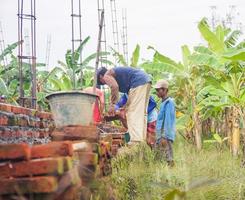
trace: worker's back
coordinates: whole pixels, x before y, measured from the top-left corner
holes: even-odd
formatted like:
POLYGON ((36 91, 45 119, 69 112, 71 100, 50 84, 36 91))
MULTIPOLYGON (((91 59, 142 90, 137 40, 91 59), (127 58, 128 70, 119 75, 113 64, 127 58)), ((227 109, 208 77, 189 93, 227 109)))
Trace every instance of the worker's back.
POLYGON ((119 91, 123 93, 128 93, 131 88, 135 88, 141 85, 151 82, 151 80, 148 74, 147 74, 142 70, 137 68, 129 67, 116 67, 112 69, 115 73, 115 78, 119 87, 119 91))

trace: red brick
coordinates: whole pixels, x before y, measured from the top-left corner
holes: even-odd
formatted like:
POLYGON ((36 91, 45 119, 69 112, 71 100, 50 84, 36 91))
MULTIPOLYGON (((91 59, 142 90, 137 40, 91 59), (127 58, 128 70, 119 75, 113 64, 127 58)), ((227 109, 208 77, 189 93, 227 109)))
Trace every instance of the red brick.
POLYGON ((7 126, 8 124, 8 117, 5 115, 0 115, 0 126, 7 126))
POLYGON ((21 117, 20 119, 19 117, 18 124, 19 126, 23 127, 27 127, 28 125, 28 119, 27 119, 23 117, 21 117))
POLYGON ((46 137, 50 136, 50 131, 48 130, 41 130, 43 129, 39 130, 39 137, 46 137))
POLYGON ((33 109, 25 108, 25 111, 24 111, 26 115, 35 117, 38 111, 33 109))
POLYGON ((0 179, 0 186, 1 184, 0 190, 0 194, 10 194, 17 193, 21 194, 32 193, 49 193, 54 192, 57 190, 58 186, 57 180, 55 177, 49 176, 42 176, 40 177, 21 178, 7 179, 0 179))
POLYGON ((68 127, 65 127, 61 129, 56 129, 52 132, 51 137, 52 135, 53 140, 57 141, 64 140, 87 140, 91 142, 98 141, 99 139, 99 135, 95 126, 72 126, 68 127))
POLYGON ((43 159, 37 159, 29 161, 16 162, 12 163, 9 162, 0 164, 0 177, 3 178, 15 177, 32 176, 50 174, 62 174, 64 171, 64 167, 68 168, 67 167, 67 161, 62 158, 45 158, 43 159))
POLYGON ((24 111, 25 108, 24 107, 16 106, 12 106, 11 108, 11 112, 15 113, 16 114, 25 114, 25 109, 24 111))
POLYGON ((0 160, 9 160, 22 159, 26 160, 30 159, 30 147, 26 144, 1 144, 0 147, 0 160))
POLYGON ((38 145, 34 145, 31 149, 31 158, 42 158, 51 157, 68 156, 72 156, 73 154, 72 143, 68 141, 64 141, 66 142, 53 142, 46 144, 38 145))
POLYGON ((12 105, 8 104, 0 103, 0 110, 2 111, 11 112, 11 109, 12 105))
POLYGON ((1 137, 8 138, 12 137, 12 135, 11 130, 6 128, 6 129, 1 131, 1 137))
POLYGON ((41 119, 53 119, 52 114, 53 113, 45 112, 37 112, 36 115, 38 117, 41 119))

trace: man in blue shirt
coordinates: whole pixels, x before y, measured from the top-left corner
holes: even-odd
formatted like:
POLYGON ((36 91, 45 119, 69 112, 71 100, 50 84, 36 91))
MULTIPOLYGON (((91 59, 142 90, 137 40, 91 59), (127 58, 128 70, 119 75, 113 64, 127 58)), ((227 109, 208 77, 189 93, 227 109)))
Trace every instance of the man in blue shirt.
POLYGON ((126 116, 128 128, 129 133, 131 138, 130 145, 136 144, 146 140, 147 120, 147 107, 149 100, 151 84, 151 79, 147 73, 142 70, 138 68, 128 67, 116 67, 111 69, 107 69, 103 67, 97 70, 97 84, 101 85, 105 84, 109 86, 111 90, 111 100, 109 109, 108 113, 111 115, 115 115, 115 104, 118 102, 119 92, 128 94, 128 99, 126 107, 126 116))
POLYGON ((176 117, 175 114, 175 104, 172 98, 168 97, 168 85, 169 85, 167 81, 162 79, 158 81, 154 87, 156 89, 157 95, 158 97, 162 99, 162 104, 161 102, 160 108, 157 119, 156 130, 156 145, 157 149, 160 149, 164 151, 168 165, 172 166, 174 165, 173 158, 173 150, 172 145, 175 139, 175 131, 176 133, 175 126, 176 117))

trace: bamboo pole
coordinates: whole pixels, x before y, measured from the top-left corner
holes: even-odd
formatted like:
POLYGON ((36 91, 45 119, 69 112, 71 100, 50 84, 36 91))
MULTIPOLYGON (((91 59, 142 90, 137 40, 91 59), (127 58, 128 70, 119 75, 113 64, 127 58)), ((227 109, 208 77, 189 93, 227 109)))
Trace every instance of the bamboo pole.
POLYGON ((93 92, 95 95, 95 91, 97 83, 97 78, 96 76, 98 68, 99 62, 99 57, 101 46, 101 44, 100 40, 101 42, 102 31, 104 20, 104 11, 101 12, 101 17, 99 26, 99 30, 98 41, 97 45, 96 58, 95 68, 94 75, 93 88, 93 92))

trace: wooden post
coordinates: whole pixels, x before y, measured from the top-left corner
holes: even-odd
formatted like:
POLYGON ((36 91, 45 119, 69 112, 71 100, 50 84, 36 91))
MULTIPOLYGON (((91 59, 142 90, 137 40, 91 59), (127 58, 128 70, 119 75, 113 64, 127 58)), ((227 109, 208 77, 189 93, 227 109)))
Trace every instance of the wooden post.
POLYGON ((93 92, 95 95, 96 84, 97 86, 97 78, 96 74, 97 72, 99 61, 99 56, 101 47, 101 43, 100 40, 101 42, 102 31, 104 20, 104 11, 102 11, 101 14, 101 18, 99 26, 99 33, 98 37, 97 50, 95 69, 94 75, 93 88, 93 92))

